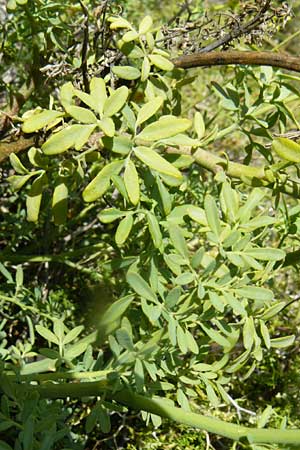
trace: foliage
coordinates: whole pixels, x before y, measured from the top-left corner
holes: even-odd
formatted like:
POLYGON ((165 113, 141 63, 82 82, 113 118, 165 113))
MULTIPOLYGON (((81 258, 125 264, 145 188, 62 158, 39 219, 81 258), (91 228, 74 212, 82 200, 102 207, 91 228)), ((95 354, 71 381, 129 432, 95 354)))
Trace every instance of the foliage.
MULTIPOLYGON (((35 142, 25 154, 10 153, 11 169, 6 169, 3 241, 0 269, 3 280, 0 296, 4 311, 1 326, 1 432, 5 432, 1 447, 19 449, 86 448, 93 433, 109 433, 118 416, 126 417, 127 408, 140 411, 145 422, 159 428, 163 416, 238 441, 231 448, 263 449, 269 444, 299 444, 299 430, 286 431, 288 418, 278 412, 274 403, 266 405, 263 397, 257 405, 247 384, 256 382, 258 374, 277 364, 274 377, 280 372, 280 359, 295 346, 296 325, 290 324, 280 331, 280 319, 297 297, 281 291, 286 285, 277 281, 290 271, 288 260, 299 262, 297 250, 293 252, 299 227, 299 146, 288 133, 291 126, 299 127, 294 105, 299 101, 298 78, 271 68, 240 68, 209 83, 210 109, 196 104, 186 110, 186 93, 192 91, 195 78, 176 68, 165 45, 164 33, 148 14, 135 27, 128 18, 115 14, 105 17, 105 43, 99 56, 90 45, 98 30, 93 28, 86 44, 91 48, 90 60, 71 33, 71 11, 80 27, 79 13, 90 20, 85 10, 94 3, 71 5, 15 1, 9 3, 11 24, 17 20, 40 28, 34 34, 41 42, 32 43, 45 53, 55 44, 58 58, 72 45, 72 69, 59 80, 51 79, 49 104, 43 91, 35 91, 41 102, 16 119, 24 136, 35 136, 35 142), (239 136, 245 150, 242 155, 230 149, 220 158, 214 150, 233 136, 239 136), (211 415, 234 422, 237 415, 239 426, 206 418, 206 411, 211 415), (70 42, 60 49, 61 36, 70 36, 70 42), (107 57, 107 40, 115 46, 107 57), (270 421, 277 432, 264 430, 270 421), (253 428, 244 427, 246 416, 253 428), (252 401, 244 403, 247 390, 252 401), (55 23, 56 12, 63 14, 55 23), (109 71, 107 61, 115 62, 109 71)), ((24 60, 19 68, 19 86, 25 81, 24 60)), ((299 418, 292 416, 293 424, 299 428, 299 418)), ((9 31, 9 38, 12 45, 17 38, 9 31)))

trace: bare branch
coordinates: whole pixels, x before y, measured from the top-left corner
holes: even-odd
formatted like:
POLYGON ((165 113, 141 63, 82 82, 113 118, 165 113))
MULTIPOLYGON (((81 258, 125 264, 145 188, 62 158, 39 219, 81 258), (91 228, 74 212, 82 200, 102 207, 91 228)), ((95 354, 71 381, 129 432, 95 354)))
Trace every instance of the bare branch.
POLYGON ((196 53, 188 55, 184 55, 174 59, 173 62, 176 67, 188 69, 189 68, 204 66, 229 65, 263 65, 277 67, 293 71, 300 72, 300 58, 278 53, 278 54, 272 52, 240 51, 212 51, 214 52, 202 53, 196 53))

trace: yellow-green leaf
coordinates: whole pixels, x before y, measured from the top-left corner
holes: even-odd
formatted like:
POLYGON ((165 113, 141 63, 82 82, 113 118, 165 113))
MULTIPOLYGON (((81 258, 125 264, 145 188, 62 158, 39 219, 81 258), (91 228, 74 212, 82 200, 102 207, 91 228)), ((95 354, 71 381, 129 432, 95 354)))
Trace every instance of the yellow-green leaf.
POLYGON ((54 134, 42 145, 42 149, 45 154, 49 155, 53 155, 57 154, 62 153, 75 145, 76 150, 80 149, 88 139, 90 135, 94 129, 96 125, 83 125, 75 124, 70 126, 69 126, 54 134))
POLYGON ((104 117, 102 120, 98 121, 98 125, 100 129, 104 132, 105 135, 109 137, 113 137, 115 132, 115 125, 113 121, 110 117, 104 117))
POLYGON ((36 222, 38 219, 40 208, 42 196, 43 189, 47 182, 47 177, 44 172, 33 181, 31 188, 26 198, 27 220, 31 222, 36 222))
POLYGON ((198 110, 195 114, 194 119, 194 127, 197 134, 198 139, 202 139, 203 135, 204 137, 205 130, 205 126, 203 118, 200 112, 198 110))
POLYGON ((156 141, 174 136, 178 134, 187 130, 191 126, 191 122, 189 119, 179 118, 170 115, 161 117, 158 121, 152 123, 144 128, 140 134, 137 137, 147 141, 156 141))
POLYGON ((156 66, 158 68, 165 71, 170 71, 174 68, 174 64, 169 60, 163 56, 159 55, 153 55, 153 54, 148 56, 152 64, 156 66))
POLYGON ((43 128, 52 122, 59 117, 61 117, 65 114, 63 112, 50 110, 45 110, 37 114, 34 114, 27 118, 24 122, 22 126, 22 128, 23 132, 27 133, 31 133, 39 130, 43 128))
POLYGON ((83 192, 83 197, 84 201, 89 202, 93 202, 104 194, 110 185, 110 179, 112 175, 119 173, 123 165, 123 161, 114 161, 104 167, 97 175, 86 187, 83 192))
POLYGON ((139 34, 144 34, 148 32, 151 28, 153 23, 152 17, 149 15, 148 15, 144 17, 140 23, 139 28, 139 34))
POLYGON ((141 75, 140 71, 136 68, 131 66, 114 66, 112 69, 113 73, 119 77, 119 78, 127 80, 134 80, 138 79, 141 75))
POLYGON ((134 205, 138 204, 140 196, 139 179, 134 163, 130 160, 129 160, 126 166, 124 173, 124 181, 127 193, 130 200, 133 205, 134 205))
POLYGON ((139 111, 137 117, 136 126, 137 126, 144 122, 154 115, 159 109, 162 105, 164 100, 163 97, 156 97, 156 98, 146 103, 139 111))
POLYGON ((114 29, 123 28, 131 28, 131 24, 126 20, 121 17, 114 18, 116 17, 112 17, 108 19, 112 22, 111 23, 110 27, 113 31, 114 29))
POLYGON ((278 138, 274 140, 272 144, 272 148, 279 157, 283 159, 291 162, 300 163, 300 145, 289 139, 285 138, 278 138))
POLYGON ((155 215, 149 212, 147 215, 148 226, 153 242, 155 247, 158 248, 161 246, 162 242, 162 236, 159 225, 158 221, 155 215))
POLYGON ((133 216, 130 214, 125 217, 125 218, 121 220, 116 231, 115 238, 116 244, 119 246, 123 245, 124 243, 127 239, 129 235, 132 228, 133 222, 133 216))
POLYGON ((136 39, 137 37, 138 39, 138 33, 136 31, 132 30, 131 30, 127 32, 123 35, 122 40, 127 43, 128 42, 130 42, 136 39))
POLYGON ((9 156, 11 165, 18 174, 24 175, 28 173, 29 172, 28 170, 22 163, 16 154, 12 153, 9 156))
POLYGON ((60 92, 60 98, 61 104, 65 107, 66 107, 72 104, 72 101, 75 89, 74 88, 71 82, 67 82, 61 87, 60 92))
POLYGON ((85 124, 89 124, 96 123, 97 119, 93 112, 85 108, 84 108, 77 106, 69 106, 65 108, 67 113, 73 117, 76 120, 80 122, 85 124))
POLYGON ((179 170, 174 167, 173 165, 168 162, 161 156, 153 150, 149 148, 140 146, 134 149, 135 155, 143 162, 148 166, 153 169, 164 174, 169 175, 173 177, 178 179, 182 179, 182 176, 179 170))
POLYGON ((141 81, 144 81, 148 79, 150 73, 151 67, 149 60, 147 56, 145 56, 143 60, 141 71, 141 81))
POLYGON ((56 225, 64 224, 66 221, 68 205, 68 188, 65 183, 62 180, 60 183, 56 185, 53 193, 52 204, 52 210, 54 221, 56 225))
POLYGON ((7 180, 11 185, 14 191, 15 190, 16 191, 22 188, 31 177, 36 175, 36 172, 31 172, 25 175, 14 175, 7 178, 7 180))
MULTIPOLYGON (((97 103, 93 97, 91 95, 77 89, 75 89, 74 92, 75 95, 83 102, 88 106, 97 112, 97 103)), ((68 104, 65 108, 66 109, 68 108, 68 104)))
POLYGON ((121 110, 126 102, 129 92, 127 87, 126 86, 122 86, 114 91, 111 96, 107 98, 104 104, 103 112, 105 117, 110 117, 117 113, 117 112, 121 110))
POLYGON ((107 98, 106 87, 105 81, 101 78, 99 78, 93 77, 90 83, 90 94, 93 99, 93 101, 95 105, 95 111, 99 113, 101 115, 103 111, 104 104, 107 98))

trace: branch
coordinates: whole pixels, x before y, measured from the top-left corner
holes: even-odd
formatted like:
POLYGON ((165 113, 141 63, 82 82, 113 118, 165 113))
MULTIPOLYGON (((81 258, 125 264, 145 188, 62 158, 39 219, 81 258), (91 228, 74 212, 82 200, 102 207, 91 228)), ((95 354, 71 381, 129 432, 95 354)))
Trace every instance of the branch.
POLYGON ((36 136, 34 137, 27 138, 21 137, 19 137, 17 141, 9 142, 1 142, 0 145, 0 163, 6 159, 8 158, 11 153, 18 153, 22 151, 27 149, 36 144, 36 136))
MULTIPOLYGON (((132 409, 141 410, 152 413, 176 422, 210 432, 237 441, 244 439, 252 443, 280 443, 294 445, 299 444, 300 440, 300 429, 287 430, 266 428, 262 429, 252 428, 226 422, 215 418, 186 411, 180 408, 171 405, 165 399, 157 397, 152 398, 136 394, 126 387, 117 392, 112 392, 114 385, 107 379, 98 381, 75 383, 45 383, 38 385, 23 384, 22 386, 26 388, 26 392, 38 392, 42 398, 76 398, 94 396, 98 396, 105 393, 107 398, 125 405, 132 409)), ((3 376, 3 380, 7 377, 3 376)))
POLYGON ((277 67, 297 72, 300 72, 300 58, 278 53, 268 52, 244 51, 220 51, 222 52, 212 51, 214 52, 202 53, 197 53, 189 55, 184 55, 176 58, 172 61, 176 67, 185 69, 203 66, 232 65, 256 65, 277 67))

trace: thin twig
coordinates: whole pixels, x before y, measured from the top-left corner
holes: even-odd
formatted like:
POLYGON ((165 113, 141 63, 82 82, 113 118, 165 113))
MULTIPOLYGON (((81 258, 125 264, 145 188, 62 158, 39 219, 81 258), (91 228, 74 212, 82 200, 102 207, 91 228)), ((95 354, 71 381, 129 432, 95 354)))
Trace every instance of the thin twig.
POLYGON ((234 30, 201 49, 200 48, 200 53, 211 52, 217 48, 222 47, 229 44, 229 42, 249 32, 259 24, 263 21, 264 15, 267 11, 270 5, 271 0, 267 0, 263 6, 255 16, 252 20, 245 24, 235 28, 234 30))

